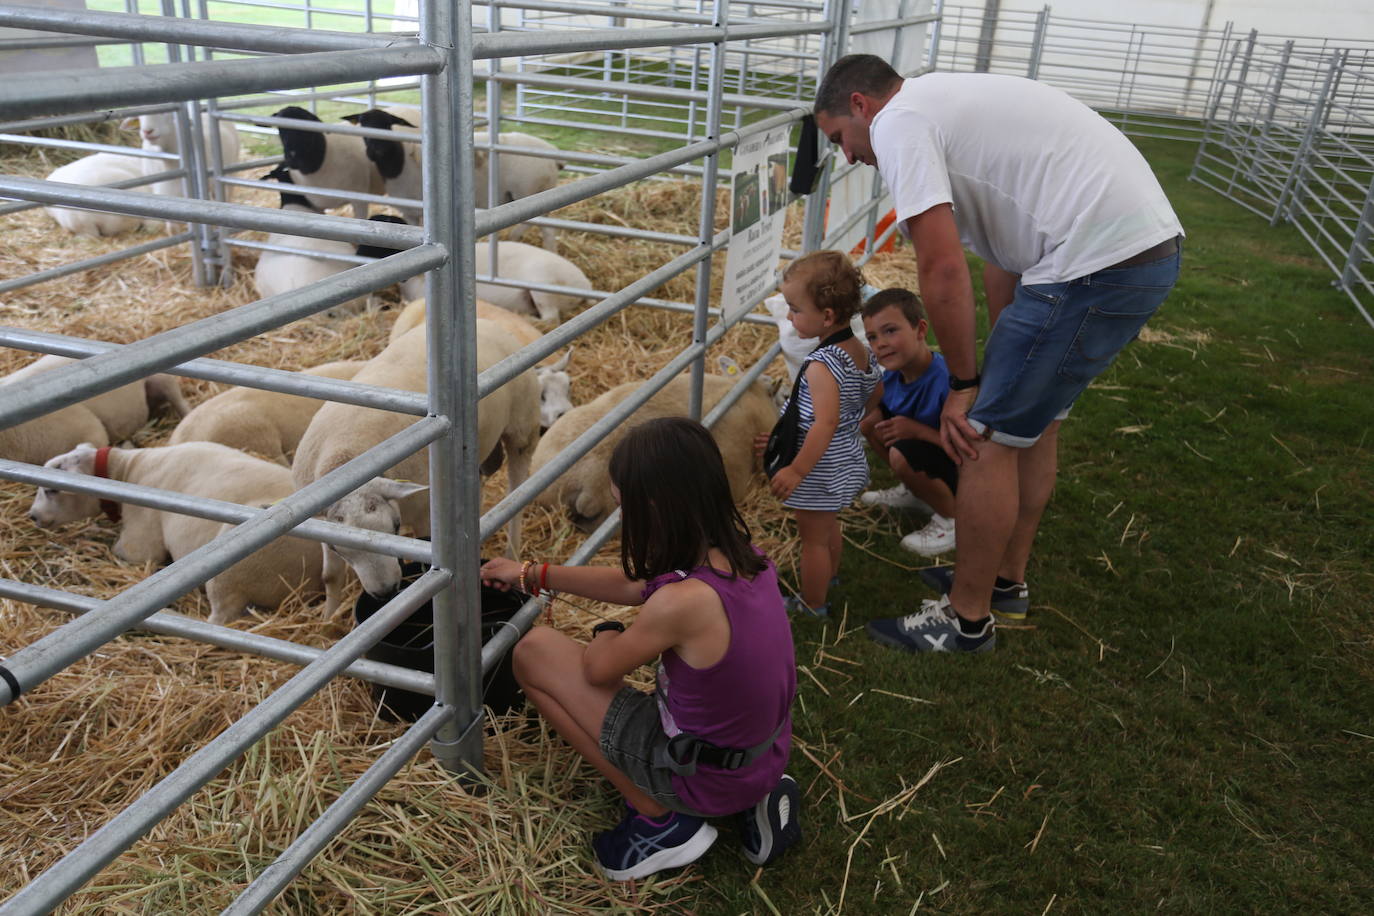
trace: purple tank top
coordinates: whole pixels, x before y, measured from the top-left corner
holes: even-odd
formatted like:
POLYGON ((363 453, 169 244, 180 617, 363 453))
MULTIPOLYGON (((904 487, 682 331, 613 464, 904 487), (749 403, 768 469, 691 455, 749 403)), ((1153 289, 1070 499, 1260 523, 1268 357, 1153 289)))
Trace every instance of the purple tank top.
POLYGON ((787 763, 791 742, 791 708, 796 686, 795 658, 790 624, 779 591, 775 566, 771 562, 751 580, 739 577, 733 579, 709 566, 662 575, 645 584, 645 600, 658 588, 689 577, 704 582, 719 595, 731 628, 730 644, 721 660, 709 668, 695 669, 670 650, 663 653, 658 670, 657 695, 664 731, 670 736, 684 731, 726 748, 748 749, 762 743, 782 725, 771 748, 747 766, 731 771, 701 764, 692 776, 672 775, 675 791, 687 804, 706 815, 720 816, 746 810, 775 787, 787 763))

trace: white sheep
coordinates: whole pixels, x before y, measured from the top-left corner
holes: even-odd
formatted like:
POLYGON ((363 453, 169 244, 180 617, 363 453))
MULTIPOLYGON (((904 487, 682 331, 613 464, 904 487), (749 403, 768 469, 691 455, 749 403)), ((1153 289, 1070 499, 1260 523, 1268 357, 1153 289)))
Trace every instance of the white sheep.
MULTIPOLYGON (((195 441, 216 442, 290 466, 289 460, 314 415, 325 402, 317 399, 246 387, 233 387, 203 402, 189 412, 173 431, 169 441, 172 445, 195 441)), ((365 363, 361 361, 338 361, 303 370, 304 374, 337 379, 352 379, 365 363)))
MULTIPOLYGON (((293 493, 290 470, 216 443, 195 442, 157 448, 107 450, 106 478, 261 508, 269 506, 293 493)), ((273 610, 294 590, 317 593, 321 586, 321 556, 317 543, 285 536, 270 543, 208 581, 205 588, 211 608, 210 622, 225 625, 243 614, 249 606, 273 610)), ((124 503, 121 514, 121 532, 112 550, 121 559, 135 564, 179 559, 233 526, 229 524, 124 503)), ((39 527, 48 527, 99 514, 100 498, 41 487, 28 514, 39 527)), ((90 475, 95 474, 98 449, 90 443, 48 460, 46 467, 90 475)))
MULTIPOLYGON (((47 180, 87 186, 102 186, 143 176, 143 159, 105 152, 87 156, 57 168, 47 176, 47 180)), ((145 224, 155 225, 157 221, 116 213, 70 209, 56 206, 48 206, 43 209, 64 229, 72 234, 101 237, 137 230, 145 224)))
MULTIPOLYGON (((298 289, 340 273, 356 265, 350 262, 303 253, 263 250, 259 256, 254 273, 254 285, 261 299, 298 289)), ((314 252, 324 255, 358 255, 368 257, 382 257, 395 253, 392 249, 333 240, 279 233, 268 235, 267 244, 314 252)), ((291 190, 279 192, 283 211, 319 214, 306 196, 291 190)), ((371 296, 363 296, 323 312, 326 317, 333 317, 365 307, 371 302, 371 296)), ((402 285, 403 295, 423 295, 424 276, 409 277, 402 285)), ((293 186, 289 170, 283 165, 263 176, 293 186)), ((380 215, 370 218, 377 221, 404 222, 396 217, 380 215)))
MULTIPOLYGON (((339 134, 330 134, 279 127, 278 132, 283 148, 283 162, 290 171, 292 181, 297 185, 326 188, 348 192, 382 194, 384 190, 381 176, 368 158, 362 137, 339 134)), ((368 203, 336 195, 310 194, 308 199, 311 206, 320 211, 350 203, 355 218, 362 219, 368 216, 368 203)), ((274 117, 319 122, 320 118, 299 106, 288 106, 274 113, 274 117)))
MULTIPOLYGON (((137 122, 143 150, 177 154, 181 151, 174 112, 139 115, 137 122)), ((241 143, 238 132, 232 123, 213 119, 203 112, 201 117, 206 169, 210 168, 212 161, 211 143, 212 131, 217 128, 221 150, 222 164, 226 166, 239 162, 241 143)), ((188 196, 184 179, 169 179, 148 186, 152 193, 162 196, 188 196)), ((157 158, 140 158, 142 175, 150 175, 180 167, 178 162, 157 158)), ((121 122, 121 127, 128 128, 135 122, 131 117, 121 122)), ((165 224, 169 232, 173 231, 174 223, 169 221, 165 224)))
MULTIPOLYGON (((496 206, 557 187, 560 170, 565 164, 555 159, 498 152, 498 181, 496 206)), ((490 151, 480 148, 489 143, 489 132, 476 132, 474 136, 474 157, 475 207, 486 208, 493 205, 488 202, 489 182, 487 164, 490 151)), ((501 132, 496 140, 499 145, 520 146, 551 150, 559 149, 542 138, 520 132, 501 132)), ((550 226, 541 227, 542 248, 554 251, 556 242, 555 230, 550 226)), ((521 238, 527 229, 524 223, 516 227, 516 239, 521 238)))
MULTIPOLYGON (((541 430, 545 430, 573 406, 570 400, 571 378, 567 370, 571 354, 571 348, 559 359, 550 354, 535 368, 540 391, 541 430)), ((542 338, 543 332, 521 316, 478 299, 475 310, 477 318, 493 321, 512 334, 522 347, 542 338)), ((425 321, 426 303, 423 298, 408 302, 397 318, 390 331, 390 339, 394 340, 407 330, 425 321)))
MULTIPOLYGON (((653 418, 687 415, 690 375, 676 377, 541 493, 535 502, 550 508, 564 508, 575 525, 588 532, 600 524, 616 506, 610 491, 609 460, 613 449, 629 428, 653 418)), ((757 382, 710 430, 721 451, 733 495, 737 501, 743 498, 755 473, 754 438, 772 429, 778 417, 766 388, 757 382)), ((532 470, 537 473, 584 431, 641 386, 641 382, 630 382, 607 391, 589 403, 575 407, 556 422, 541 439, 534 455, 532 470)), ((707 373, 703 388, 703 413, 708 412, 734 386, 736 379, 707 373)))
POLYGON ((109 443, 108 434, 98 418, 85 406, 76 404, 20 424, 0 429, 0 458, 31 464, 41 464, 53 456, 69 450, 82 442, 90 442, 103 446, 109 443))
MULTIPOLYGON (((71 406, 89 411, 101 425, 105 433, 104 441, 120 441, 131 436, 146 424, 152 412, 165 405, 171 407, 179 417, 184 417, 190 410, 190 406, 182 394, 179 377, 166 374, 156 374, 97 395, 71 406)), ((74 359, 56 355, 46 355, 0 379, 0 387, 18 382, 72 363, 74 359)), ((45 460, 58 452, 53 452, 39 460, 45 460)), ((68 448, 78 443, 71 443, 68 448)))
MULTIPOLYGON (((582 289, 592 289, 591 283, 583 272, 569 260, 551 251, 519 242, 503 241, 497 243, 497 268, 494 276, 505 279, 550 284, 582 289)), ((476 287, 477 298, 519 314, 537 315, 540 320, 560 321, 563 311, 576 307, 585 297, 524 289, 479 282, 476 287)), ((490 275, 489 242, 478 242, 475 248, 476 270, 479 275, 490 275)))
MULTIPOLYGON (((315 415, 298 445, 292 469, 296 486, 303 487, 414 423, 417 418, 409 415, 333 402, 325 404, 315 415)), ((425 492, 429 473, 427 453, 423 450, 387 470, 386 477, 374 478, 332 505, 324 514, 328 520, 393 534, 405 523, 420 537, 429 534, 429 507, 425 492)), ((537 385, 533 374, 526 371, 483 399, 477 412, 479 453, 490 458, 483 471, 491 471, 491 461, 506 457, 509 490, 528 478, 530 460, 539 436, 537 385)), ((353 381, 410 391, 427 391, 426 328, 422 324, 399 337, 357 373, 353 381)), ((397 559, 355 549, 325 546, 323 567, 327 614, 337 608, 346 562, 358 575, 364 588, 376 597, 391 594, 401 577, 397 559)), ((518 350, 519 342, 489 320, 475 322, 479 372, 518 350)), ((508 542, 512 556, 519 548, 520 514, 510 522, 508 542)))

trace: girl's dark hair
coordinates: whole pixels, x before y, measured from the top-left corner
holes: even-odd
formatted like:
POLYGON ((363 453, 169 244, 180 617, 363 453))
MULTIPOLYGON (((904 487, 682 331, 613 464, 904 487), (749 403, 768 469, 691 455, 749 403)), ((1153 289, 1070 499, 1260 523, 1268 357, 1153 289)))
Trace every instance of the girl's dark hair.
POLYGON ((748 528, 734 502, 720 452, 709 432, 699 422, 681 416, 649 420, 632 428, 616 446, 609 461, 609 477, 622 494, 621 564, 629 578, 644 581, 674 570, 688 571, 703 563, 707 549, 714 546, 724 554, 733 576, 751 578, 765 568, 766 562, 752 547, 748 528))
POLYGON ((833 310, 837 324, 844 324, 860 309, 862 302, 862 289, 865 282, 863 274, 844 253, 833 250, 821 250, 809 253, 794 260, 783 272, 782 279, 795 279, 805 285, 818 311, 833 310))

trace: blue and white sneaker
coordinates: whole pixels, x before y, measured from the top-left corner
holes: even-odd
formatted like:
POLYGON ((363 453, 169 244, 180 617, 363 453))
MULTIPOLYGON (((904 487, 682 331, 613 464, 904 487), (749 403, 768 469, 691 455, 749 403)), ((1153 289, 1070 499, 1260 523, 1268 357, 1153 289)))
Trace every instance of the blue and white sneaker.
POLYGON ((922 602, 922 610, 904 617, 871 620, 866 626, 867 635, 874 641, 911 652, 990 652, 995 646, 995 628, 992 614, 987 617, 977 634, 964 634, 947 595, 937 599, 928 599, 922 602))
POLYGON ((705 854, 717 837, 717 830, 703 819, 678 812, 671 812, 663 819, 656 822, 630 808, 626 817, 613 829, 599 833, 593 839, 593 849, 602 872, 611 880, 622 881, 646 877, 663 870, 688 865, 705 854))
MULTIPOLYGON (((1026 583, 1016 583, 1005 588, 994 587, 991 597, 991 610, 999 619, 1018 621, 1026 619, 1029 610, 1028 589, 1026 583)), ((952 589, 955 567, 947 565, 927 567, 918 570, 918 575, 922 582, 941 594, 946 596, 952 589)))
POLYGON ((746 858, 757 866, 769 866, 801 838, 799 787, 793 778, 784 773, 776 787, 753 807, 740 814, 741 839, 746 858))

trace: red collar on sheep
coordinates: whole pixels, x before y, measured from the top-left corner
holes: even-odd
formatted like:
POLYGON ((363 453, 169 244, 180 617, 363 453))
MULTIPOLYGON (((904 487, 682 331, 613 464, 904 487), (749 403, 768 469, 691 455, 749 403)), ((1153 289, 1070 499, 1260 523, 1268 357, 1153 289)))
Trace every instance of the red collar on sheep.
MULTIPOLYGON (((101 478, 108 478, 108 458, 111 447, 107 446, 96 449, 94 468, 94 475, 101 478)), ((98 502, 101 509, 110 521, 118 523, 121 518, 121 507, 119 503, 109 500, 103 499, 98 502)))

